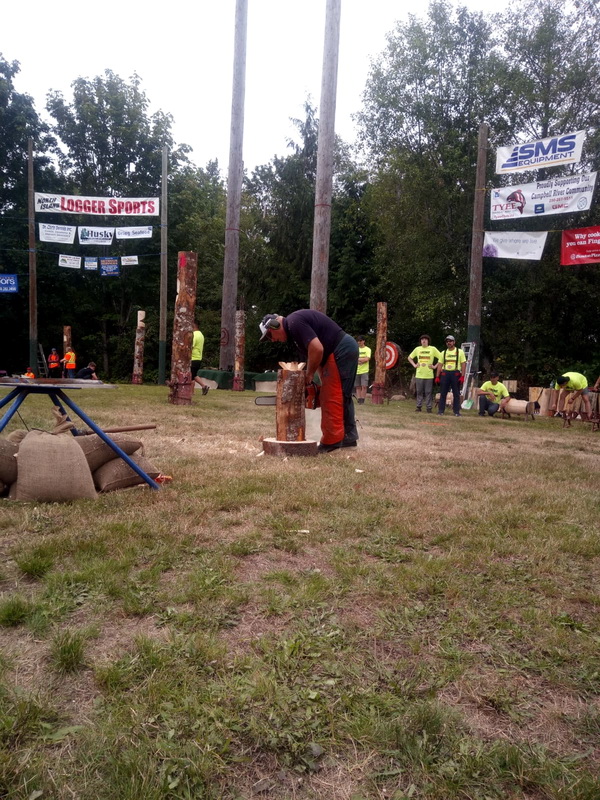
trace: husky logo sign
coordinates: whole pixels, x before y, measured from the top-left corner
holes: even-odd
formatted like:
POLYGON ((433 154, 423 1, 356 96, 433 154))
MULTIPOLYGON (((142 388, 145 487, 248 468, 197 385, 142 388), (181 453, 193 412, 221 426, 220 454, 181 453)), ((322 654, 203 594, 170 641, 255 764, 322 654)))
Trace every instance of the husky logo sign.
POLYGON ((498 148, 496 163, 496 173, 499 174, 575 163, 580 162, 585 132, 580 131, 575 133, 547 138, 533 142, 509 147, 498 148))

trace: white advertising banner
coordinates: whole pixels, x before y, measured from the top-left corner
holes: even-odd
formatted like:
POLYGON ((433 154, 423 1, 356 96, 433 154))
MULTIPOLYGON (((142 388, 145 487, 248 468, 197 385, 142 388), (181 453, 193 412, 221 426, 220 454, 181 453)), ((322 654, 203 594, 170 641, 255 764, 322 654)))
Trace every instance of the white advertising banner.
POLYGON ((116 240, 125 239, 131 239, 152 238, 152 226, 143 226, 141 227, 128 227, 116 228, 116 240))
POLYGON ((121 264, 122 266, 133 265, 138 265, 138 258, 137 254, 132 256, 121 256, 121 264))
POLYGON ((113 240, 114 228, 86 227, 78 227, 79 244, 84 245, 111 245, 113 240))
POLYGON ((490 216, 491 220, 519 219, 528 217, 585 211, 590 207, 595 187, 597 172, 584 174, 565 176, 518 186, 510 186, 491 190, 490 216))
POLYGON ((574 164, 580 161, 586 131, 579 131, 575 133, 551 137, 524 144, 498 148, 496 158, 496 173, 501 174, 510 172, 531 170, 545 167, 574 164))
POLYGON ((483 257, 531 260, 540 260, 546 242, 547 232, 485 232, 484 238, 483 257))
POLYGON ((80 269, 81 265, 81 257, 77 256, 65 255, 59 255, 59 260, 58 262, 59 266, 64 267, 80 269))
POLYGON ((76 226, 69 226, 39 223, 39 240, 43 242, 49 242, 73 244, 76 228, 76 226))
POLYGON ((98 259, 94 257, 84 257, 84 270, 98 270, 98 259))
POLYGON ((150 198, 136 198, 88 197, 41 193, 35 192, 35 213, 66 213, 111 216, 158 216, 160 212, 158 197, 150 198))

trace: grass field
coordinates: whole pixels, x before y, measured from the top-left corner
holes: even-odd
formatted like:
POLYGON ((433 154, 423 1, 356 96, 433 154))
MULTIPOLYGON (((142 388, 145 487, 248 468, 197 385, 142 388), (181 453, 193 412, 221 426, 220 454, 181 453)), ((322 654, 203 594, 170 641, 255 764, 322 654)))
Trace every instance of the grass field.
MULTIPOLYGON (((598 800, 600 793, 600 504, 598 490, 600 435, 580 423, 564 431, 559 420, 522 421, 414 414, 413 402, 358 407, 361 446, 312 459, 277 460, 261 455, 260 436, 274 436, 274 409, 255 407, 253 393, 211 392, 188 407, 169 406, 166 388, 121 386, 114 392, 82 391, 75 400, 103 427, 155 421, 159 429, 142 433, 148 457, 174 480, 159 492, 136 488, 66 505, 0 502, 0 797, 24 799, 130 800, 243 798, 361 800, 417 798, 421 800, 598 800)), ((46 398, 30 398, 20 409, 27 426, 52 429, 51 405, 46 398)))

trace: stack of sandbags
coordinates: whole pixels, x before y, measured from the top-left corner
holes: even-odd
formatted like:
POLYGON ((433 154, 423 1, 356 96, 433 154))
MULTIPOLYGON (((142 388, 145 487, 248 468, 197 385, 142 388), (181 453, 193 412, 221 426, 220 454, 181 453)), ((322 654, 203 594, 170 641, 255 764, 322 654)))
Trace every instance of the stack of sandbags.
MULTIPOLYGON (((105 492, 146 483, 101 437, 95 434, 74 436, 69 432, 49 433, 39 430, 27 431, 16 431, 5 439, 0 439, 0 494, 8 490, 11 499, 45 502, 64 502, 82 498, 96 498, 97 492, 105 492)), ((142 442, 125 434, 113 434, 110 438, 152 478, 156 478, 160 473, 144 455, 142 442)))

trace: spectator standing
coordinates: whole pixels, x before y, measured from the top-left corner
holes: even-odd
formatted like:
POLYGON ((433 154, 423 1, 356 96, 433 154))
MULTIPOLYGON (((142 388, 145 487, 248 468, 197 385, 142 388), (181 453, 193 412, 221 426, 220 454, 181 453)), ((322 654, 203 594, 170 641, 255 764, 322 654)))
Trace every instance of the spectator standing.
POLYGON ((359 349, 358 362, 355 384, 355 392, 358 404, 364 404, 366 397, 369 380, 369 367, 371 356, 371 349, 365 345, 365 336, 359 336, 357 339, 359 349))
POLYGON ((201 367, 205 337, 201 332, 197 323, 195 321, 193 333, 191 359, 191 371, 192 379, 202 387, 202 396, 206 395, 209 390, 209 384, 202 378, 197 376, 197 372, 201 367))
POLYGON ((431 413, 433 404, 433 392, 435 368, 435 362, 440 359, 440 353, 435 347, 431 345, 431 337, 427 334, 423 334, 420 338, 420 345, 413 350, 408 357, 408 361, 416 370, 415 376, 416 388, 416 412, 421 412, 423 401, 425 402, 427 413, 431 413))
POLYGON ((56 348, 52 348, 47 360, 49 375, 50 378, 57 379, 61 378, 61 374, 60 359, 56 348))
POLYGON ((437 365, 437 371, 436 384, 439 380, 440 392, 440 398, 438 410, 438 415, 443 415, 445 411, 447 393, 452 389, 453 397, 453 412, 455 417, 460 417, 460 398, 461 388, 464 383, 464 377, 466 366, 466 358, 463 350, 456 347, 454 336, 450 335, 445 339, 446 349, 440 353, 440 358, 437 365))
POLYGON ((63 365, 63 377, 70 379, 74 378, 76 373, 76 355, 72 347, 67 347, 64 357, 60 360, 63 365))

